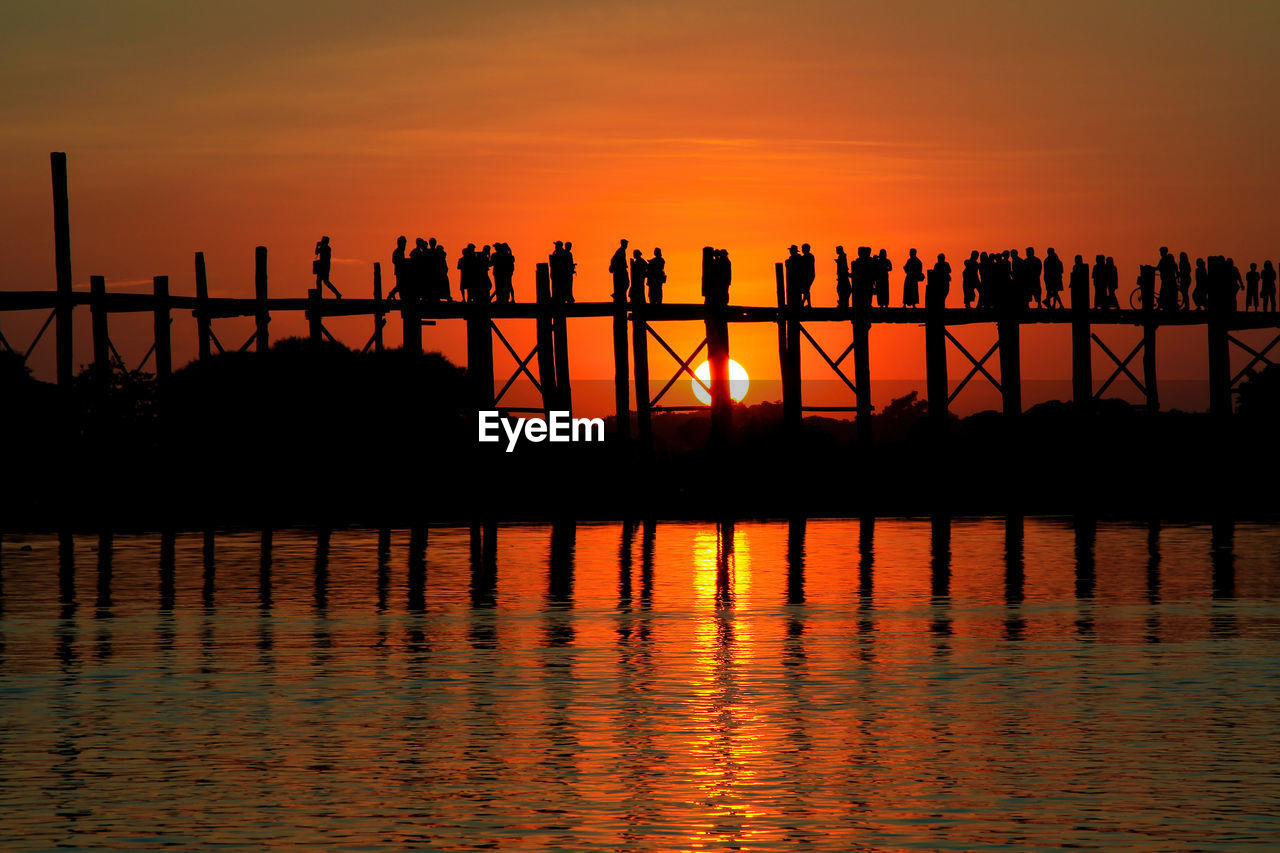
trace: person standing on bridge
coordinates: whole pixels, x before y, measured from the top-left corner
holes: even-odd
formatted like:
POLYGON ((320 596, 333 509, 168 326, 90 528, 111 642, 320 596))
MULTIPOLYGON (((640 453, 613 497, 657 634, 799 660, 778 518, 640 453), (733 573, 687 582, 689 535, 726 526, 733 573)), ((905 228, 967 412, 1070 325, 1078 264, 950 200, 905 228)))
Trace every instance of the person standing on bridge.
POLYGON ((888 307, 889 303, 890 274, 893 268, 886 251, 883 247, 878 254, 879 267, 876 286, 877 307, 888 307))
POLYGON ((1261 310, 1275 312, 1277 301, 1277 271, 1270 260, 1266 260, 1261 271, 1261 310))
POLYGON ((565 293, 567 289, 567 259, 563 241, 555 241, 553 250, 549 256, 549 274, 551 282, 551 296, 553 302, 560 303, 565 301, 565 293))
POLYGON ((395 280, 395 285, 387 296, 388 301, 399 293, 402 298, 409 298, 408 275, 408 259, 406 254, 407 238, 404 234, 397 238, 397 244, 392 256, 393 273, 395 280))
POLYGON ((850 275, 849 262, 843 246, 836 246, 836 291, 838 308, 845 309, 849 308, 852 289, 850 275))
POLYGON ((1109 307, 1115 309, 1119 309, 1119 302, 1116 294, 1119 286, 1119 274, 1113 257, 1107 256, 1105 259, 1108 291, 1109 307))
POLYGON ((1110 308, 1107 283, 1107 275, 1104 255, 1098 254, 1095 258, 1092 273, 1092 277, 1094 288, 1094 307, 1101 309, 1110 308))
POLYGON ((492 262, 495 296, 495 301, 499 303, 511 303, 515 301, 513 281, 515 265, 515 258, 508 244, 495 242, 492 262))
POLYGON ((1205 310, 1208 304, 1209 294, 1209 276, 1204 257, 1196 260, 1195 275, 1195 285, 1191 293, 1191 299, 1196 310, 1205 310))
POLYGON ((919 301, 919 282, 923 280, 922 263, 918 257, 916 248, 910 248, 909 257, 904 264, 903 269, 904 273, 903 302, 904 307, 918 307, 919 301))
POLYGON ((647 263, 647 277, 649 302, 656 305, 661 304, 663 296, 663 286, 666 282, 665 261, 660 248, 654 248, 652 257, 647 263))
POLYGON ((630 262, 630 284, 629 299, 632 304, 643 304, 645 300, 645 289, 648 272, 648 266, 640 249, 633 250, 633 256, 630 262))
POLYGON ((788 247, 788 256, 784 262, 785 294, 785 299, 787 307, 797 307, 801 304, 802 296, 803 262, 799 254, 798 246, 793 244, 788 247))
POLYGON ((1090 271, 1089 266, 1083 260, 1082 254, 1075 254, 1073 266, 1070 276, 1070 288, 1072 308, 1089 308, 1089 293, 1090 271))
POLYGON ((811 289, 816 277, 816 258, 811 252, 810 244, 804 243, 801 247, 802 271, 802 304, 807 307, 812 307, 811 296, 811 289))
POLYGON ((979 254, 977 250, 973 250, 963 264, 962 273, 962 294, 965 308, 970 308, 977 295, 978 287, 979 254))
POLYGON ((1187 252, 1183 251, 1179 253, 1178 270, 1178 283, 1182 310, 1189 310, 1191 306, 1190 291, 1192 279, 1192 271, 1187 252))
POLYGON ((926 308, 930 308, 930 299, 937 299, 939 307, 945 307, 946 300, 949 295, 949 288, 952 277, 952 269, 944 253, 939 253, 935 264, 932 269, 933 274, 930 283, 935 289, 932 295, 926 286, 926 308))
POLYGON ((1248 311, 1252 307, 1254 311, 1259 310, 1259 292, 1260 274, 1256 263, 1251 263, 1250 268, 1245 277, 1246 285, 1245 310, 1248 311))
POLYGON ((1060 295, 1063 288, 1063 263, 1053 247, 1049 247, 1043 265, 1045 296, 1044 306, 1048 308, 1056 308, 1060 309, 1064 307, 1060 295))
POLYGON ((1176 310, 1178 287, 1178 267, 1177 262, 1167 246, 1161 246, 1159 250, 1160 255, 1156 268, 1160 281, 1157 305, 1164 310, 1176 310))
POLYGON ((320 289, 323 285, 333 292, 336 298, 342 298, 341 294, 330 280, 332 250, 330 244, 330 239, 327 235, 322 237, 315 247, 316 258, 313 262, 313 272, 316 277, 316 289, 320 289))
POLYGON ((567 272, 565 296, 565 301, 572 304, 575 300, 573 289, 574 281, 576 274, 576 265, 572 251, 573 245, 571 241, 566 241, 564 245, 565 260, 567 272))
POLYGON ((611 259, 608 271, 612 276, 613 284, 613 299, 616 303, 626 300, 629 287, 628 268, 628 262, 626 252, 628 245, 628 240, 621 238, 619 247, 615 252, 611 259))
POLYGON ((1028 291, 1027 300, 1028 308, 1031 300, 1035 301, 1037 308, 1043 308, 1041 281, 1042 265, 1040 258, 1036 256, 1034 247, 1027 247, 1027 253, 1023 263, 1023 269, 1028 291))

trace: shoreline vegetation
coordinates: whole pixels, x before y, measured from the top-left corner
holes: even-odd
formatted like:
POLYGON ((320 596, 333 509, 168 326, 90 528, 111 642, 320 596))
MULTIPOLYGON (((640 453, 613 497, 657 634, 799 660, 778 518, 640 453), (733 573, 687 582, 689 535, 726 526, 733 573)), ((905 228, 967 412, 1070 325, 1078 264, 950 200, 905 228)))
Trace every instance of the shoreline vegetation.
POLYGON ((162 386, 144 372, 83 370, 68 393, 34 378, 18 358, 0 353, 0 439, 6 449, 0 528, 210 526, 400 525, 482 519, 512 520, 769 517, 872 514, 1080 514, 1136 518, 1274 517, 1280 510, 1274 483, 1280 470, 1280 369, 1270 367, 1241 383, 1235 414, 1225 417, 1175 411, 1153 413, 1119 400, 1101 400, 1088 415, 1063 402, 1040 403, 1013 419, 992 411, 950 418, 941 430, 926 417, 927 405, 911 392, 874 414, 871 445, 859 445, 854 420, 809 416, 795 439, 787 439, 780 402, 733 407, 733 435, 726 447, 712 448, 709 411, 654 414, 652 456, 617 438, 612 417, 605 419, 606 443, 522 443, 510 454, 503 443, 479 444, 465 371, 435 352, 418 356, 399 350, 361 354, 338 344, 286 338, 264 353, 227 353, 178 369, 162 386))

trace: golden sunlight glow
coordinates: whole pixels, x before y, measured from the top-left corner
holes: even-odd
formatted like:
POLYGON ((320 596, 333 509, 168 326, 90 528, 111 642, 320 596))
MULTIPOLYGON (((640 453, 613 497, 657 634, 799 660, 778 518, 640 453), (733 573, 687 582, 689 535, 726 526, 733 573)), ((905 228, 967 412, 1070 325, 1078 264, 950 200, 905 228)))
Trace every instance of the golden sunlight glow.
MULTIPOLYGON (((728 359, 729 373, 730 396, 733 401, 740 402, 745 396, 749 387, 749 377, 745 369, 733 359, 728 359)), ((710 405, 710 395, 700 382, 690 379, 693 391, 698 400, 705 405, 710 405)), ((705 361, 694 371, 697 377, 709 386, 710 382, 710 370, 709 361, 705 361)))

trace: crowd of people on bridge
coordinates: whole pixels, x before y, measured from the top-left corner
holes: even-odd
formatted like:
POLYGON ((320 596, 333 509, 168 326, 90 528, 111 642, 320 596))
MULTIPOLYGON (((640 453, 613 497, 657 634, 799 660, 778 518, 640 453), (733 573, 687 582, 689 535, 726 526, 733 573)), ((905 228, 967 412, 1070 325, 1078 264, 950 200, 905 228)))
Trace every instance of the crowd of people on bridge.
MULTIPOLYGON (((964 308, 1064 310, 1063 291, 1069 289, 1073 305, 1090 305, 1096 309, 1206 310, 1213 303, 1229 311, 1239 310, 1239 293, 1244 292, 1244 311, 1277 311, 1277 269, 1271 260, 1251 264, 1244 274, 1232 258, 1216 255, 1191 261, 1186 251, 1175 254, 1162 246, 1154 264, 1140 266, 1136 284, 1125 300, 1120 298, 1120 277, 1113 257, 1096 254, 1092 266, 1076 253, 1069 271, 1055 249, 1050 246, 1042 259, 1032 246, 1019 250, 971 251, 960 272, 964 308)), ((453 301, 446 249, 434 239, 417 238, 410 252, 406 236, 400 236, 391 258, 396 284, 388 296, 438 302, 453 301)), ((843 246, 835 247, 835 303, 838 308, 890 306, 893 265, 886 250, 860 246, 854 259, 848 257, 843 246)), ((497 242, 479 248, 469 242, 457 262, 461 300, 472 302, 515 302, 515 257, 508 243, 497 242)), ((663 304, 667 261, 658 247, 649 258, 622 238, 608 265, 615 301, 663 304)), ((913 247, 902 265, 902 307, 915 308, 924 304, 946 304, 954 271, 943 252, 928 270, 913 247)), ((787 306, 813 307, 812 288, 816 278, 816 258, 809 244, 791 245, 783 262, 787 306)), ((701 294, 706 305, 728 305, 733 269, 727 249, 703 248, 701 294)), ((551 301, 572 304, 577 270, 571 241, 556 241, 548 259, 551 301)), ((325 287, 342 297, 330 280, 332 250, 327 235, 316 244, 313 268, 317 288, 325 287)))

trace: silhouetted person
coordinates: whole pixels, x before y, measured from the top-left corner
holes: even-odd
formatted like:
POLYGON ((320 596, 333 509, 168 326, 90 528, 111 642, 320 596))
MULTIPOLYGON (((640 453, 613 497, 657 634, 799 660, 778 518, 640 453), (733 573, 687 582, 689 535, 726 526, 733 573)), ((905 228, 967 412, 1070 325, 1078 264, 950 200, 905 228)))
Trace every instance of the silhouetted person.
POLYGON ((648 272, 648 265, 644 259, 641 251, 638 249, 633 251, 633 256, 630 262, 630 287, 629 298, 632 303, 645 303, 645 288, 648 272))
POLYGON ((653 304, 661 304, 663 299, 663 286, 666 282, 665 261, 660 248, 654 248, 653 256, 647 263, 647 277, 649 302, 653 304))
POLYGON ((816 277, 816 258, 812 255, 810 244, 806 243, 801 245, 802 273, 802 304, 811 308, 811 289, 816 277))
POLYGON ((449 277, 449 268, 446 249, 432 237, 427 242, 426 254, 428 270, 428 286, 431 292, 431 297, 436 301, 453 301, 449 277))
POLYGON ((1261 271, 1261 310, 1275 312, 1277 303, 1277 271, 1270 260, 1266 260, 1261 271))
POLYGON ((872 297, 878 278, 879 264, 878 259, 872 257, 871 248, 867 246, 860 246, 858 251, 851 275, 851 282, 853 289, 853 300, 856 307, 864 309, 870 306, 872 297))
POLYGON ((1116 295, 1119 285, 1119 273, 1112 256, 1106 256, 1105 261, 1108 293, 1109 307, 1115 309, 1119 309, 1119 303, 1116 295))
POLYGON ((1246 287, 1245 310, 1258 310, 1259 306, 1259 294, 1260 274, 1256 263, 1251 263, 1249 270, 1245 277, 1246 287))
MULTIPOLYGON (((939 304, 945 306, 945 302, 949 294, 949 288, 952 276, 952 269, 944 253, 939 253, 932 270, 933 274, 933 283, 936 289, 936 294, 935 298, 939 300, 939 304)), ((926 291, 926 307, 929 307, 929 295, 926 291)))
POLYGON ((565 295, 564 301, 572 304, 575 300, 573 288, 576 274, 576 264, 572 250, 573 246, 572 241, 566 241, 564 245, 565 260, 567 267, 567 273, 565 295))
POLYGON ((716 272, 715 264, 716 252, 711 246, 704 246, 702 252, 701 283, 701 294, 704 300, 704 304, 711 305, 715 302, 716 284, 715 280, 716 272))
POLYGON ((1178 270, 1178 281, 1181 300, 1181 306, 1183 310, 1189 310, 1191 306, 1190 289, 1192 281, 1192 270, 1188 255, 1185 251, 1179 253, 1178 270))
POLYGON ((993 279, 994 303, 997 308, 1005 310, 1011 309, 1021 301, 1020 295, 1015 292, 1012 261, 1012 253, 1007 249, 993 257, 993 279))
POLYGON ((1159 248, 1160 255, 1156 268, 1160 281, 1158 299, 1158 306, 1164 310, 1176 310, 1178 289, 1178 263, 1167 247, 1163 246, 1159 248))
POLYGON ((567 279, 567 257, 562 241, 555 241, 553 251, 548 257, 548 266, 551 285, 551 296, 553 302, 565 302, 565 294, 568 288, 567 279))
POLYGON ((613 297, 615 301, 625 300, 629 286, 628 265, 626 251, 628 244, 627 239, 621 239, 619 247, 611 258, 608 271, 612 275, 613 283, 613 297))
POLYGON ((476 271, 479 294, 476 301, 491 302, 493 288, 490 273, 492 262, 491 246, 485 244, 479 254, 476 264, 476 271))
POLYGON ((850 274, 849 262, 843 246, 836 246, 836 284, 837 306, 842 309, 847 309, 850 305, 850 301, 852 293, 852 285, 850 274))
POLYGON ((962 294, 965 308, 970 308, 977 297, 979 286, 979 264, 980 256, 978 250, 973 250, 963 264, 962 275, 962 294))
POLYGON ((495 301, 501 303, 515 302, 513 281, 515 265, 515 258, 508 244, 502 243, 495 243, 492 265, 495 295, 495 301))
POLYGON ((994 258, 986 251, 980 253, 978 264, 978 294, 977 307, 988 308, 995 304, 996 298, 994 283, 995 273, 994 258))
POLYGON ((792 244, 788 249, 788 256, 784 262, 784 273, 786 305, 790 307, 797 307, 802 304, 803 282, 803 261, 800 256, 798 246, 792 244))
POLYGON ((1196 310, 1204 310, 1208 307, 1210 288, 1210 279, 1204 258, 1197 258, 1195 272, 1195 286, 1191 293, 1191 299, 1196 310))
POLYGON ((1027 306, 1031 300, 1035 301, 1037 308, 1043 308, 1041 281, 1042 262, 1035 254, 1034 247, 1027 247, 1027 253, 1023 263, 1023 272, 1027 296, 1027 306))
POLYGON ((1244 290, 1244 283, 1240 271, 1233 258, 1226 258, 1226 268, 1229 282, 1230 300, 1230 310, 1235 311, 1238 307, 1237 299, 1240 291, 1244 290))
POLYGON ((1070 281, 1070 290, 1073 310, 1079 306, 1088 307, 1089 301, 1090 267, 1084 262, 1082 254, 1075 254, 1070 281))
POLYGON ((341 294, 330 280, 331 262, 332 252, 328 236, 322 236, 321 240, 316 244, 315 251, 316 258, 313 262, 313 271, 316 277, 316 288, 319 289, 323 285, 333 292, 336 298, 342 298, 341 294))
POLYGON ((727 249, 722 249, 717 251, 716 265, 717 301, 719 305, 724 306, 728 305, 729 299, 729 291, 732 280, 732 266, 727 249))
POLYGON ((904 274, 903 297, 903 307, 918 307, 919 301, 919 284, 924 278, 922 270, 922 263, 917 256, 917 249, 911 248, 909 252, 909 256, 903 267, 904 274))
POLYGON ((1053 247, 1049 247, 1043 263, 1043 268, 1045 295, 1044 306, 1050 308, 1064 308, 1060 295, 1063 288, 1063 263, 1053 247))
MULTIPOLYGON (((460 283, 463 299, 469 302, 479 301, 479 284, 477 280, 477 264, 478 258, 474 243, 469 243, 462 251, 456 266, 459 271, 460 283)), ((484 299, 487 301, 487 292, 484 299)))
POLYGON ((1014 295, 1009 301, 1011 305, 1015 302, 1019 305, 1026 306, 1031 299, 1029 286, 1026 279, 1026 273, 1023 267, 1023 260, 1016 249, 1008 251, 1011 275, 1011 281, 1014 295))
POLYGON ((424 295, 431 296, 430 262, 431 258, 427 243, 420 237, 415 239, 415 246, 408 256, 407 267, 407 291, 402 291, 401 296, 405 298, 421 299, 424 295))
POLYGON ((889 304, 890 273, 893 267, 885 249, 881 249, 877 256, 880 266, 876 283, 877 306, 886 308, 889 304))
POLYGON ((408 283, 410 279, 407 253, 406 255, 407 236, 402 235, 397 238, 396 248, 392 255, 392 262, 395 285, 386 298, 391 300, 398 292, 403 299, 414 298, 410 290, 411 286, 408 283))

